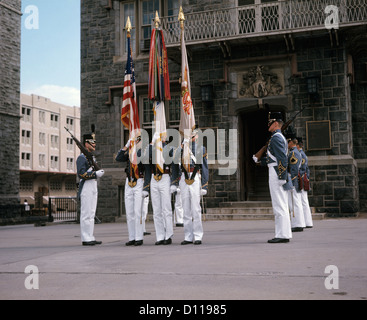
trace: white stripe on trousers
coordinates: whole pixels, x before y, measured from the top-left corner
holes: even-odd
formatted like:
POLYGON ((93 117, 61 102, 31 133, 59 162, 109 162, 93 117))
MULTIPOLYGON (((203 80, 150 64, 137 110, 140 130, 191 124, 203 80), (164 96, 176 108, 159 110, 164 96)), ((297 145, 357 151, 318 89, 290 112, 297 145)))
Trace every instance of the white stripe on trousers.
POLYGON ((80 197, 81 207, 80 218, 81 238, 82 242, 95 241, 94 232, 94 219, 96 211, 98 195, 97 182, 96 178, 90 180, 86 180, 83 185, 82 191, 80 197))
MULTIPOLYGON (((201 185, 200 178, 198 174, 195 176, 194 183, 190 185, 186 184, 185 180, 185 176, 186 175, 182 174, 179 184, 181 192, 181 197, 184 214, 183 221, 184 219, 184 226, 185 240, 187 241, 202 240, 203 234, 203 230, 201 216, 200 195, 201 197, 201 185)), ((189 173, 190 176, 193 173, 189 173)))
POLYGON ((288 201, 291 223, 291 227, 293 228, 300 227, 304 228, 306 226, 304 217, 302 204, 301 199, 301 193, 299 193, 295 190, 289 190, 288 193, 288 201))
POLYGON ((313 226, 313 221, 308 199, 308 192, 304 190, 302 190, 301 193, 301 199, 303 210, 305 222, 306 226, 311 227, 313 226))
POLYGON ((125 191, 125 203, 126 217, 129 236, 129 241, 136 241, 143 240, 144 226, 142 222, 142 206, 143 202, 142 195, 143 183, 144 183, 143 179, 139 178, 135 187, 131 188, 128 184, 128 178, 126 178, 125 191))
POLYGON ((170 191, 170 178, 169 174, 163 174, 160 181, 156 181, 154 178, 154 174, 152 174, 150 189, 151 187, 151 199, 152 203, 154 224, 156 233, 156 237, 157 241, 167 240, 173 236, 173 224, 172 211, 170 191))
POLYGON ((293 237, 292 236, 288 205, 288 194, 286 190, 280 185, 278 177, 274 167, 269 167, 269 187, 270 191, 273 210, 275 218, 275 238, 289 239, 293 237))

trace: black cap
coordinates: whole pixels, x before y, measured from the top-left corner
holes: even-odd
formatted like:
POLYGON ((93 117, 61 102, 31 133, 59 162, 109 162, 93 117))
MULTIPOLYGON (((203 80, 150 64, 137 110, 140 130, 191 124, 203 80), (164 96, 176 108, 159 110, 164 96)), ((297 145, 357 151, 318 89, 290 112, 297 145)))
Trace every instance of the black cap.
POLYGON ((303 143, 303 141, 302 137, 296 137, 296 138, 298 141, 298 143, 303 143))
POLYGON ((289 139, 290 140, 296 139, 296 133, 293 127, 294 126, 290 126, 285 130, 284 135, 287 140, 289 139))
POLYGON ((273 122, 277 121, 278 123, 279 121, 283 122, 283 116, 281 112, 269 112, 268 117, 268 125, 270 126, 273 122))

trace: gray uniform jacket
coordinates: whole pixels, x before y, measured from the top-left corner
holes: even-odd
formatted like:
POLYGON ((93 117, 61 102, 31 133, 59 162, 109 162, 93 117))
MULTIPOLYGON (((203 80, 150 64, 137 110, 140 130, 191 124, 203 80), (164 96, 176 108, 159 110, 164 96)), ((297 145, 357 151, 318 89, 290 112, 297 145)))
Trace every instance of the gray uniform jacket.
POLYGON ((308 159, 303 149, 300 149, 299 151, 302 157, 302 161, 300 169, 300 173, 302 177, 306 173, 308 180, 310 177, 310 170, 308 166, 308 159))
POLYGON ((287 172, 288 162, 287 152, 288 150, 287 143, 284 136, 279 129, 272 133, 272 135, 269 141, 266 157, 261 159, 261 165, 265 166, 270 165, 268 170, 275 170, 279 180, 287 180, 287 183, 283 185, 284 190, 289 190, 293 189, 292 183, 289 179, 288 170, 287 172))
POLYGON ((294 147, 289 150, 288 159, 288 163, 289 163, 288 167, 291 178, 292 183, 298 193, 301 191, 299 187, 298 176, 299 171, 302 161, 302 157, 300 153, 297 148, 298 147, 294 147))
POLYGON ((77 174, 80 180, 79 185, 78 193, 77 195, 78 199, 80 199, 80 195, 82 191, 85 181, 86 180, 97 179, 96 172, 96 171, 89 170, 91 166, 90 165, 87 159, 84 154, 80 154, 77 159, 76 166, 77 164, 77 174))

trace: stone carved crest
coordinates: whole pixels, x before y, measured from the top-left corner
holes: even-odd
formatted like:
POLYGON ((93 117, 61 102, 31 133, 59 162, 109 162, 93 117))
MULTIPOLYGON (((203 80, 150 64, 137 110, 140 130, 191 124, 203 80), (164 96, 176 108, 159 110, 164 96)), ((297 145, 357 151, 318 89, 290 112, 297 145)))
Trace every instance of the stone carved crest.
POLYGON ((284 89, 284 85, 282 80, 284 71, 280 69, 275 69, 271 70, 268 66, 257 65, 259 66, 249 68, 247 72, 240 75, 238 80, 239 96, 241 98, 262 98, 268 96, 274 96, 282 94, 284 89))

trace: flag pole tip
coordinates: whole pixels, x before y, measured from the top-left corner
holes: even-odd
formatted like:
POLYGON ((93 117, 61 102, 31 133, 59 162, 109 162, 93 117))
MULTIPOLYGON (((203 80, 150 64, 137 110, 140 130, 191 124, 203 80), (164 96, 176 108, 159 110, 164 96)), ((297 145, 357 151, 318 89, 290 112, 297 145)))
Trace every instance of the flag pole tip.
POLYGON ((125 28, 128 33, 131 31, 132 27, 131 22, 129 17, 128 15, 126 26, 125 28))

